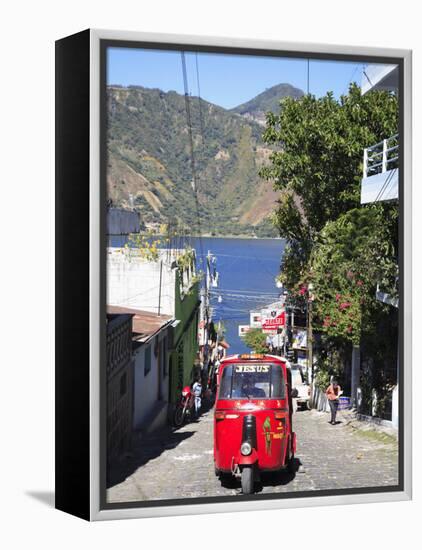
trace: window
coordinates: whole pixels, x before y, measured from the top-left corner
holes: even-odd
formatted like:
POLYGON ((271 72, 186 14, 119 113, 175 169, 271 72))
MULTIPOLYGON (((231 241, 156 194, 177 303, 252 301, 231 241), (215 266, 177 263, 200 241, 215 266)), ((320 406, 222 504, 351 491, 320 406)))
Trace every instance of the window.
POLYGON ((124 396, 126 394, 127 390, 127 373, 125 373, 121 376, 120 381, 120 397, 124 396))
POLYGON ((147 346, 149 347, 146 347, 144 355, 144 376, 145 376, 150 372, 151 368, 151 346, 147 346))
POLYGON ((283 373, 280 365, 258 364, 249 364, 247 365, 235 364, 224 368, 221 383, 219 394, 219 399, 274 399, 285 398, 283 373))

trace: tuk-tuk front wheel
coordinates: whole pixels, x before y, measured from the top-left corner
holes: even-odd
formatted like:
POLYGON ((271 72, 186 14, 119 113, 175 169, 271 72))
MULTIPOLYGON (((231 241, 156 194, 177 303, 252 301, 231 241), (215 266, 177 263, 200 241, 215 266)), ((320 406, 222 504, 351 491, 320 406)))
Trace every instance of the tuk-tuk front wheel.
POLYGON ((254 489, 254 468, 251 466, 246 466, 242 468, 241 477, 241 485, 243 494, 252 494, 254 489))

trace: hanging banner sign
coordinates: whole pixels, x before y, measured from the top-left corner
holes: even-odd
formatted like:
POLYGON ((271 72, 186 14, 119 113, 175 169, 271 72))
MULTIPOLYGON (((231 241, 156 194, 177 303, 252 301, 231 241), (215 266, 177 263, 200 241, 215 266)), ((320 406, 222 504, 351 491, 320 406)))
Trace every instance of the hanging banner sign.
POLYGON ((262 328, 264 332, 271 331, 277 331, 277 329, 285 326, 285 311, 280 309, 273 309, 269 310, 262 310, 262 328))
POLYGON ((251 328, 250 325, 238 325, 238 330, 239 338, 248 332, 249 332, 250 328, 251 328))

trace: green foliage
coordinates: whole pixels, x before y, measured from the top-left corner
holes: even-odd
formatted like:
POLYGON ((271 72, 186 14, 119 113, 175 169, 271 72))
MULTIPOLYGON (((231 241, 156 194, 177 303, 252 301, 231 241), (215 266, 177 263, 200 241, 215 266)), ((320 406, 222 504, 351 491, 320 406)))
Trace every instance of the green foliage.
POLYGON ((252 328, 242 336, 243 340, 246 345, 247 346, 256 353, 265 353, 267 350, 266 341, 266 337, 262 330, 257 328, 252 328))
POLYGON ((321 368, 318 372, 315 378, 315 383, 318 388, 322 391, 325 391, 330 383, 330 376, 328 372, 328 369, 321 368))
POLYGON ((261 175, 269 179, 280 192, 275 221, 279 234, 287 240, 280 279, 291 291, 289 299, 305 306, 309 283, 313 283, 313 325, 320 338, 316 368, 316 384, 324 391, 332 374, 343 380, 345 366, 350 362, 351 346, 360 344, 363 360, 371 363, 371 380, 365 374, 361 385, 369 388, 365 399, 370 400, 371 387, 379 390, 379 410, 387 408, 386 396, 396 378, 397 310, 375 300, 376 285, 393 296, 397 295, 398 255, 398 204, 384 202, 360 207, 363 149, 396 133, 398 128, 398 103, 395 95, 382 91, 374 91, 362 96, 357 85, 351 85, 348 95, 337 101, 331 93, 320 99, 307 95, 295 101, 289 98, 284 99, 278 112, 268 114, 264 140, 276 149, 270 157, 270 164, 261 169, 261 175))
POLYGON ((393 294, 397 275, 397 251, 391 238, 393 227, 397 232, 397 208, 375 204, 368 207, 352 209, 335 220, 327 223, 320 233, 311 255, 308 279, 314 283, 315 311, 322 325, 322 330, 330 336, 341 336, 356 344, 360 342, 362 332, 369 333, 376 329, 377 313, 386 308, 375 299, 376 284, 381 281, 384 289, 393 294))
MULTIPOLYGON (((191 234, 238 235, 254 235, 255 227, 241 221, 242 216, 251 209, 259 198, 257 191, 265 184, 259 176, 259 164, 257 160, 257 146, 262 147, 262 126, 252 121, 201 99, 201 111, 203 115, 203 137, 201 130, 198 98, 192 97, 190 101, 199 208, 198 213, 192 186, 192 167, 184 97, 176 92, 165 93, 160 90, 133 86, 128 88, 112 87, 108 88, 108 157, 109 165, 108 184, 111 197, 117 206, 127 204, 129 193, 133 195, 135 208, 139 211, 144 222, 156 224, 174 218, 189 227, 191 234)), ((261 236, 271 236, 274 229, 267 224, 263 224, 258 230, 261 236)), ((268 208, 268 213, 272 207, 269 203, 268 208)))
POLYGON ((147 261, 154 262, 158 260, 159 256, 159 248, 165 240, 162 236, 155 236, 153 232, 149 231, 134 234, 130 234, 128 239, 124 246, 125 252, 130 259, 131 255, 135 253, 138 256, 147 261))
POLYGON ((316 357, 316 369, 315 384, 324 392, 330 382, 331 376, 334 376, 338 381, 343 389, 345 384, 344 367, 350 356, 352 347, 349 342, 339 337, 328 337, 323 335, 323 345, 316 357))
POLYGON ((225 335, 227 331, 227 330, 226 326, 224 322, 220 320, 217 325, 217 335, 219 340, 224 340, 225 335))
POLYGON ((188 270, 193 268, 195 261, 195 251, 192 247, 187 247, 182 254, 179 255, 177 259, 177 264, 180 270, 183 271, 188 270))
POLYGON ((396 96, 384 91, 375 91, 362 96, 359 87, 352 83, 348 93, 338 101, 330 93, 319 99, 309 94, 297 100, 289 98, 283 99, 279 113, 268 113, 264 139, 267 144, 280 147, 270 157, 271 163, 261 169, 261 175, 272 181, 276 189, 281 190, 276 219, 276 224, 282 237, 286 238, 289 244, 284 259, 283 268, 285 284, 292 286, 303 276, 315 239, 326 223, 337 219, 341 214, 359 206, 363 156, 363 149, 397 132, 398 123, 398 105, 396 96))

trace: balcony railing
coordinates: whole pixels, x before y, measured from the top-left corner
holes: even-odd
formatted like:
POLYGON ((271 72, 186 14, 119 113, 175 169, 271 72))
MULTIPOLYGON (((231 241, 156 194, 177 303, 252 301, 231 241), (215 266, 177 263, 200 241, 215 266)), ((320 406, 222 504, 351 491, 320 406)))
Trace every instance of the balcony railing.
POLYGON ((382 141, 368 148, 364 149, 363 170, 363 179, 377 174, 383 173, 398 167, 399 151, 399 134, 395 134, 389 138, 382 141))

